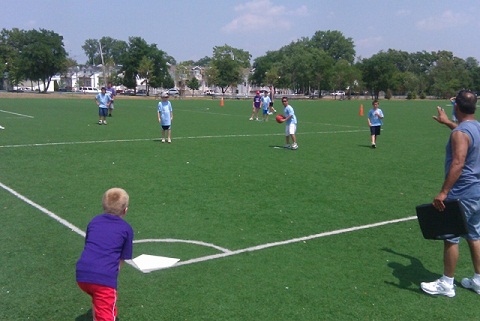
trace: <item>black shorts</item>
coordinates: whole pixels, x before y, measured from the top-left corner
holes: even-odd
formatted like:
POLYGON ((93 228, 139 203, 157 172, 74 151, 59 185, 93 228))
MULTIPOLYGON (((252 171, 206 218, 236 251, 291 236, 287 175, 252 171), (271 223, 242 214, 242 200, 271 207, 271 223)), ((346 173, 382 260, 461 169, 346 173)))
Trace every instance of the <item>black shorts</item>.
POLYGON ((269 105, 271 107, 273 107, 274 103, 272 102, 270 102, 269 105))
POLYGON ((371 126, 370 129, 371 135, 376 135, 376 136, 380 135, 381 131, 381 126, 371 126))

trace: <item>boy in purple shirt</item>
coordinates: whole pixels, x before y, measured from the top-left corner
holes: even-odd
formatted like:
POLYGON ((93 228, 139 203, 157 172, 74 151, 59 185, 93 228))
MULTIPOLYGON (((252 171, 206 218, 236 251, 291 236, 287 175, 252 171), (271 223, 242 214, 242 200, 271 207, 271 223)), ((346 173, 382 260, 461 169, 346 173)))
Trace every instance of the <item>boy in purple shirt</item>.
POLYGON ((255 115, 255 117, 258 122, 258 113, 261 106, 261 100, 260 91, 256 91, 256 94, 253 99, 252 108, 252 114, 249 120, 253 120, 255 115))
POLYGON ((93 313, 94 321, 114 321, 117 315, 116 298, 117 281, 120 268, 124 261, 132 259, 134 231, 124 219, 128 209, 129 201, 129 196, 126 191, 120 188, 111 188, 104 193, 102 201, 104 213, 93 218, 87 227, 84 249, 76 265, 76 280, 79 287, 92 297, 93 313))

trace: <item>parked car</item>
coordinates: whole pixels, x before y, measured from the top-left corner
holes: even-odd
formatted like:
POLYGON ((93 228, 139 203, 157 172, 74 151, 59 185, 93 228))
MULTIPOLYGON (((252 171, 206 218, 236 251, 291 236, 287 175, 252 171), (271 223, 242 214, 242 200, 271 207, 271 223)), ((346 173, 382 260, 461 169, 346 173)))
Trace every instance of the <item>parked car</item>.
POLYGON ((99 88, 91 87, 80 87, 79 90, 80 92, 87 93, 93 93, 97 94, 101 92, 97 89, 99 88))
POLYGON ((169 95, 170 96, 179 96, 180 94, 180 93, 176 88, 172 88, 167 91, 167 92, 169 95))
POLYGON ((345 96, 345 92, 343 91, 334 91, 336 92, 332 92, 331 95, 334 96, 345 96))
POLYGON ((204 91, 203 95, 212 96, 214 96, 216 93, 212 90, 207 90, 205 91, 204 91))

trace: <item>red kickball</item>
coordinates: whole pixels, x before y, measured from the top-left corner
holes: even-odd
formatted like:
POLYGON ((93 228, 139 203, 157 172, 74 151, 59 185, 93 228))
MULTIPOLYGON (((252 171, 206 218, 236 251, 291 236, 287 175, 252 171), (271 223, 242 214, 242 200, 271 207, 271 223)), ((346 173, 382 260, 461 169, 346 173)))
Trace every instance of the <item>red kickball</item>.
POLYGON ((286 118, 282 115, 278 115, 276 116, 276 120, 278 123, 282 123, 282 121, 286 118))

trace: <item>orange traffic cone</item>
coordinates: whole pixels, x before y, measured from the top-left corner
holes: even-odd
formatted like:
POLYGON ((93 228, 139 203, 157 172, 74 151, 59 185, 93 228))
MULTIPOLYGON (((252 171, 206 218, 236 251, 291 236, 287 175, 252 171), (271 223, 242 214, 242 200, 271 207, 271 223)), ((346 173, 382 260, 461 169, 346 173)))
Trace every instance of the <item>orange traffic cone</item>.
POLYGON ((220 107, 223 107, 224 105, 224 101, 223 96, 220 101, 220 107))
POLYGON ((364 116, 364 111, 363 104, 360 105, 359 116, 364 116))

